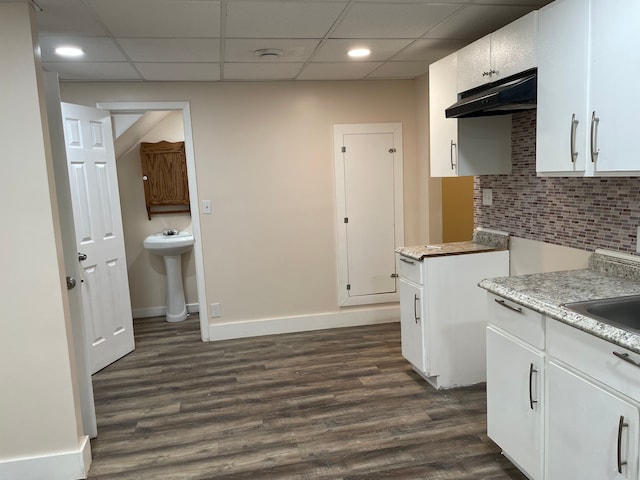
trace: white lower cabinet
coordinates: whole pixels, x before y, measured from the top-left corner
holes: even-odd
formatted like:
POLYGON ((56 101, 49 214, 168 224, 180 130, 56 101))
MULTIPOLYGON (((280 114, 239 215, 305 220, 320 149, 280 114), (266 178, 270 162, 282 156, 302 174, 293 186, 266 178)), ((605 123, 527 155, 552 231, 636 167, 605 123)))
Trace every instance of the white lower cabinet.
POLYGON ((487 433, 502 449, 505 455, 532 480, 640 480, 640 355, 599 338, 490 293, 488 297, 490 316, 487 331, 487 433))
POLYGON ((552 480, 589 480, 638 479, 638 428, 639 414, 636 406, 591 382, 587 378, 564 367, 551 360, 547 366, 547 407, 546 478, 552 480))
POLYGON ((544 408, 544 340, 543 319, 542 315, 496 296, 489 295, 489 325, 486 332, 487 353, 487 432, 489 437, 502 448, 505 455, 532 480, 542 479, 543 472, 544 408))
POLYGON ((487 327, 487 435, 497 444, 502 447, 506 456, 532 479, 542 479, 543 451, 543 407, 542 394, 544 357, 542 353, 492 327, 487 327))
POLYGON ((468 254, 428 257, 421 261, 412 260, 401 256, 400 266, 401 330, 402 354, 425 380, 438 389, 475 384, 486 380, 486 360, 484 334, 487 318, 484 292, 476 285, 484 278, 509 275, 509 250, 468 254))
POLYGON ((423 287, 409 282, 405 279, 401 278, 400 283, 401 348, 403 357, 409 361, 410 363, 423 371, 426 369, 426 349, 424 348, 423 311, 423 287))

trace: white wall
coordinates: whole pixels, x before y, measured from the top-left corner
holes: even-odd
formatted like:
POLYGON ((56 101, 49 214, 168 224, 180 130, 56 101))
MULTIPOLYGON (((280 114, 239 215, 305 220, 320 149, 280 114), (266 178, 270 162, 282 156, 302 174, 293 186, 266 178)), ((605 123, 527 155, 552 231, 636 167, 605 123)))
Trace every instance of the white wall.
POLYGON ((67 83, 60 86, 63 101, 90 105, 103 101, 190 101, 199 198, 212 200, 213 215, 201 215, 201 221, 207 301, 221 303, 222 318, 210 321, 222 323, 338 312, 337 291, 334 175, 332 151, 332 128, 334 124, 357 123, 402 122, 404 137, 405 208, 405 243, 428 242, 429 227, 418 228, 427 216, 418 210, 418 170, 427 171, 416 154, 417 137, 426 134, 416 128, 417 111, 427 107, 417 103, 414 81, 355 81, 351 82, 289 82, 225 84, 221 83, 166 83, 158 84, 110 83, 67 83))
POLYGON ((5 225, 0 256, 2 271, 0 278, 0 304, 2 308, 3 330, 0 336, 0 384, 2 388, 0 399, 0 478, 78 478, 84 468, 82 451, 87 439, 82 435, 77 393, 71 359, 70 325, 59 226, 53 181, 53 169, 39 59, 34 57, 35 42, 31 34, 31 7, 26 3, 0 4, 0 60, 4 68, 0 80, 0 140, 3 156, 3 173, 0 177, 0 217, 5 225))
MULTIPOLYGON (((120 195, 132 310, 134 317, 154 315, 166 305, 166 274, 162 257, 151 254, 143 248, 143 240, 150 234, 159 232, 167 228, 176 228, 180 230, 192 231, 190 214, 171 214, 155 215, 149 220, 146 212, 140 155, 140 143, 165 141, 174 142, 184 141, 184 134, 182 112, 175 111, 166 113, 149 131, 146 127, 141 131, 134 125, 131 129, 135 138, 131 141, 132 145, 117 159, 118 180, 120 195)), ((187 304, 197 304, 194 254, 190 252, 182 255, 185 296, 187 304)))

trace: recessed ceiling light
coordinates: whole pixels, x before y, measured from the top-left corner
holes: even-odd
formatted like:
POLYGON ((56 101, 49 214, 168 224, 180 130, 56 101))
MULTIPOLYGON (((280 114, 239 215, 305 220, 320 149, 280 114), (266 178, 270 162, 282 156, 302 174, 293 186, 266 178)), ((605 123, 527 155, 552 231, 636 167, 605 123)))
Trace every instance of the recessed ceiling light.
POLYGON ((77 47, 69 46, 64 46, 62 47, 58 47, 55 49, 55 53, 60 56, 67 57, 79 57, 84 55, 83 50, 77 47))
POLYGON ((351 57, 355 58, 359 58, 368 56, 371 52, 370 49, 364 48, 357 48, 348 51, 348 55, 351 57))

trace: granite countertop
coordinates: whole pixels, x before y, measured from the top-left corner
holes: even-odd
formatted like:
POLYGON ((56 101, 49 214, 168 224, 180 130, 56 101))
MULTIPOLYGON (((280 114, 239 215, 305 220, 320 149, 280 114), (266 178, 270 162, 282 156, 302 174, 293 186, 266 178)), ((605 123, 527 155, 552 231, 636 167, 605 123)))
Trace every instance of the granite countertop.
POLYGON ((471 241, 443 243, 422 245, 405 247, 401 247, 395 250, 399 254, 415 260, 420 261, 427 257, 434 257, 454 255, 468 254, 508 249, 508 234, 500 232, 498 233, 492 231, 476 230, 471 241))
POLYGON ((640 294, 640 264, 596 253, 591 257, 588 269, 544 273, 487 279, 480 281, 479 286, 495 294, 562 322, 628 349, 636 353, 640 353, 640 334, 635 333, 602 323, 596 320, 572 311, 562 305, 571 302, 627 296, 640 294))

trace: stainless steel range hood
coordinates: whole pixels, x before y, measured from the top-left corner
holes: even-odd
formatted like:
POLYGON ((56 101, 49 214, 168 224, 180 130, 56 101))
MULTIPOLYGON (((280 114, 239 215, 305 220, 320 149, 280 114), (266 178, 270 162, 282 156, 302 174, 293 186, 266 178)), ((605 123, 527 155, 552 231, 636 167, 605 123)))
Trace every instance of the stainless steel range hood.
POLYGON ((507 114, 520 110, 535 109, 537 98, 537 74, 535 68, 499 84, 493 83, 460 94, 460 100, 445 110, 445 117, 450 118, 463 118, 507 114))

